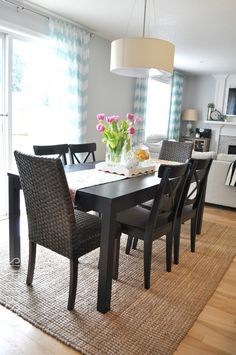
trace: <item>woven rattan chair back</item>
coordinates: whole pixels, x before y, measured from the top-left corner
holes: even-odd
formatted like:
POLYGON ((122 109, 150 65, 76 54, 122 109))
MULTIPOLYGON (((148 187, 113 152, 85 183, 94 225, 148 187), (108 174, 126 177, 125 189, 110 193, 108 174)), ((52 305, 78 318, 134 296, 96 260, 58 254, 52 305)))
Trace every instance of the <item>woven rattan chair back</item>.
POLYGON ((98 217, 74 209, 62 162, 59 158, 51 158, 27 155, 15 150, 14 154, 19 172, 20 180, 25 199, 28 224, 29 244, 29 259, 27 279, 27 284, 31 285, 32 283, 35 265, 36 249, 36 245, 38 244, 70 259, 70 278, 68 308, 71 311, 74 307, 76 294, 78 267, 78 258, 100 246, 101 223, 98 217))
POLYGON ((191 157, 193 146, 192 142, 177 142, 164 140, 162 143, 161 150, 160 149, 159 159, 180 162, 185 162, 189 159, 191 158, 191 157))
POLYGON ((94 163, 95 161, 95 155, 96 147, 96 143, 86 143, 84 144, 69 144, 69 150, 70 160, 71 164, 78 163, 86 163, 90 157, 94 163), (84 156, 83 154, 83 159, 81 155, 83 153, 88 153, 84 156))
POLYGON ((68 144, 61 144, 57 145, 34 145, 33 148, 35 155, 43 156, 41 155, 47 156, 54 155, 60 158, 65 166, 66 164, 67 166, 67 161, 66 154, 68 153, 69 149, 68 144))
POLYGON ((29 239, 71 259, 77 256, 75 252, 74 244, 76 239, 76 228, 74 212, 72 201, 70 195, 68 186, 63 167, 60 159, 47 158, 27 155, 15 152, 16 161, 24 194, 29 228, 29 239))

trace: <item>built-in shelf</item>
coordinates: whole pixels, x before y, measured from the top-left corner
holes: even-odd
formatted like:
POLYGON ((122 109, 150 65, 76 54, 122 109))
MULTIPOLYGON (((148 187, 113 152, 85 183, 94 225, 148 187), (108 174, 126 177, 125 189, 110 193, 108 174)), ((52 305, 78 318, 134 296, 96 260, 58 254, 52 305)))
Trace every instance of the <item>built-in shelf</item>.
POLYGON ((236 122, 220 121, 212 121, 208 120, 210 121, 204 121, 204 123, 213 125, 217 125, 224 126, 224 125, 227 126, 225 125, 230 126, 236 126, 236 122))

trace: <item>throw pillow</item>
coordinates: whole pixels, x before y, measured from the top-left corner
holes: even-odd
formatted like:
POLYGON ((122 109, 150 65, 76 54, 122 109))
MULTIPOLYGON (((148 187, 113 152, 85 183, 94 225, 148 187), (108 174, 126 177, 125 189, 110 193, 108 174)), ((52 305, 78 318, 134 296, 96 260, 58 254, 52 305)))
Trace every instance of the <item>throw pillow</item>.
POLYGON ((236 160, 236 155, 232 154, 227 154, 221 153, 217 155, 217 160, 229 161, 232 162, 236 160))

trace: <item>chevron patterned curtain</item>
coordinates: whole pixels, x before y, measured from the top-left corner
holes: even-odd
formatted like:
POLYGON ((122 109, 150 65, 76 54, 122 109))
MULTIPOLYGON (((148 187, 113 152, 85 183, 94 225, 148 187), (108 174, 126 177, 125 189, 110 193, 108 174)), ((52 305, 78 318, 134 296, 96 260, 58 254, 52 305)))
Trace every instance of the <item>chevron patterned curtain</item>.
POLYGON ((87 104, 88 75, 89 69, 89 48, 90 34, 71 24, 57 19, 49 19, 49 26, 51 64, 49 98, 49 109, 51 113, 51 118, 50 120, 52 127, 50 127, 52 134, 51 141, 63 143, 79 143, 84 142, 86 138, 87 104))
POLYGON ((141 129, 137 131, 133 140, 133 143, 136 144, 141 142, 144 141, 145 135, 145 128, 144 130, 145 125, 146 113, 147 97, 148 83, 148 79, 138 78, 137 77, 136 82, 134 100, 134 112, 135 116, 138 116, 143 118, 143 120, 142 129, 141 129))
POLYGON ((168 139, 173 139, 178 140, 179 138, 180 125, 181 111, 182 103, 183 87, 183 83, 184 77, 182 73, 174 71, 172 81, 171 97, 170 110, 169 122, 168 131, 168 139))

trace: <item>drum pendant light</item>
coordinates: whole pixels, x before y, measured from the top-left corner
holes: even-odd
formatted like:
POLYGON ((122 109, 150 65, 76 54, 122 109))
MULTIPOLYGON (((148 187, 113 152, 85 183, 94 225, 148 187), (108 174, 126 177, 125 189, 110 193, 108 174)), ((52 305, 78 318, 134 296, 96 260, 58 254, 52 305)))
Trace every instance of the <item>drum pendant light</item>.
POLYGON ((146 12, 147 0, 145 0, 144 5, 143 32, 143 37, 139 38, 123 38, 115 40, 111 43, 111 53, 110 70, 111 72, 119 75, 139 78, 165 76, 171 76, 173 72, 173 67, 175 46, 171 43, 164 40, 153 38, 145 38, 145 30, 146 12))

